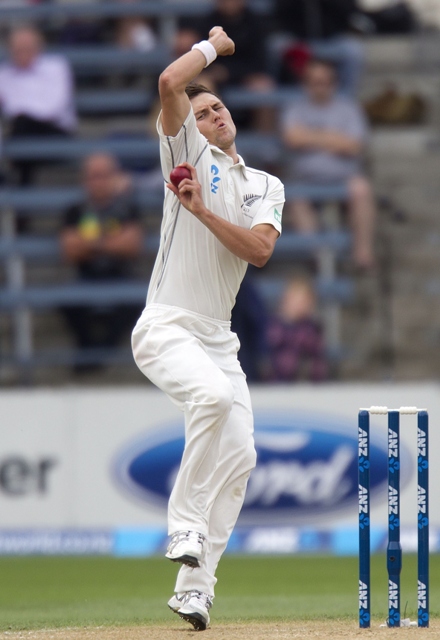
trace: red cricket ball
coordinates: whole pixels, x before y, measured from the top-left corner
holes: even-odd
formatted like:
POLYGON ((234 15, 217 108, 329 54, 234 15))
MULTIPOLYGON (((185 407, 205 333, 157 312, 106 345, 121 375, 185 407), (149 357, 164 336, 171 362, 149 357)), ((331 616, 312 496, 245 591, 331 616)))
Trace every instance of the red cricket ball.
POLYGON ((181 181, 186 178, 191 179, 191 172, 186 167, 180 166, 176 166, 178 167, 173 168, 170 174, 170 180, 173 185, 178 188, 181 181))

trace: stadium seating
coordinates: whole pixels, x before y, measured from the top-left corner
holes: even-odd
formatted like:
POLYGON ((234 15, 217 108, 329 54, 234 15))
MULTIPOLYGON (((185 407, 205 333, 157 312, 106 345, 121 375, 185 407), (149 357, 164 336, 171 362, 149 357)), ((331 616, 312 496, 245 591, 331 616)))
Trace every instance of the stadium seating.
MULTIPOLYGON (((26 285, 26 269, 35 263, 54 264, 59 263, 61 257, 59 243, 55 237, 16 236, 12 234, 0 236, 0 262, 6 266, 6 284, 0 291, 0 311, 12 317, 16 335, 21 332, 21 338, 15 341, 14 352, 10 354, 10 360, 21 369, 38 366, 95 360, 113 362, 115 358, 129 361, 128 355, 118 350, 114 352, 97 350, 87 353, 72 354, 68 349, 46 358, 44 353, 34 353, 32 320, 34 312, 53 309, 65 304, 85 304, 95 305, 119 303, 123 304, 142 303, 145 299, 147 286, 144 280, 120 283, 90 284, 71 283, 30 286, 26 285)), ((350 247, 350 234, 342 231, 331 231, 306 236, 285 232, 278 241, 272 262, 287 263, 303 258, 315 257, 318 265, 317 291, 322 304, 329 349, 334 357, 340 350, 339 304, 350 302, 353 296, 353 284, 350 279, 336 277, 336 262, 350 247)), ((16 190, 0 190, 0 210, 5 218, 8 212, 17 207, 31 215, 48 214, 50 210, 60 211, 81 199, 81 189, 42 189, 16 190)), ((283 277, 256 279, 257 285, 269 307, 274 307, 283 285, 283 277)), ((328 194, 324 189, 311 194, 318 200, 341 199, 345 197, 345 190, 332 188, 328 194)), ((136 196, 139 202, 157 207, 162 199, 160 194, 154 195, 150 192, 139 192, 136 196)), ((159 240, 157 235, 151 235, 145 240, 144 251, 151 259, 157 251, 159 240)), ((289 185, 286 191, 292 198, 295 194, 308 195, 305 186, 289 185)))
MULTIPOLYGON (((48 283, 27 284, 27 273, 34 265, 58 265, 61 259, 58 241, 54 236, 15 236, 15 211, 24 212, 31 219, 59 216, 69 207, 81 200, 82 192, 80 188, 66 186, 48 186, 24 189, 0 188, 0 263, 4 268, 4 284, 0 286, 0 313, 12 318, 13 345, 6 357, 10 363, 26 372, 34 367, 94 362, 116 363, 131 361, 129 349, 75 351, 65 348, 36 350, 33 343, 35 313, 57 309, 61 304, 143 303, 147 289, 146 280, 104 284, 48 283)), ((112 46, 78 47, 56 49, 69 59, 77 76, 124 72, 154 76, 161 71, 169 60, 169 37, 178 15, 192 16, 206 9, 204 5, 196 2, 179 3, 151 0, 147 3, 96 2, 92 3, 48 3, 25 8, 0 8, 0 17, 6 22, 35 20, 46 26, 68 17, 113 17, 132 14, 157 17, 162 44, 149 53, 122 50, 112 46)), ((340 305, 349 302, 353 296, 353 284, 349 279, 337 277, 337 262, 350 248, 351 237, 346 231, 334 230, 306 236, 284 233, 278 242, 272 261, 274 265, 289 265, 292 261, 304 258, 316 260, 318 266, 317 289, 322 306, 325 327, 330 353, 335 356, 340 352, 341 342, 339 320, 340 305)), ((6 160, 29 159, 47 161, 75 162, 95 151, 108 151, 124 161, 139 160, 155 163, 159 160, 157 140, 140 135, 127 137, 86 138, 74 137, 68 140, 44 139, 24 139, 4 142, 2 152, 6 160)), ((81 115, 114 115, 146 112, 154 102, 154 93, 146 89, 100 89, 80 89, 77 96, 77 107, 81 115)), ((224 98, 231 107, 269 106, 280 108, 297 94, 292 88, 259 94, 242 88, 224 92, 224 98)), ((285 152, 278 137, 252 133, 242 133, 238 141, 240 152, 246 157, 264 158, 271 162, 281 162, 285 152)), ((321 203, 346 201, 346 189, 339 185, 331 187, 312 187, 295 184, 286 184, 286 199, 306 197, 321 203)), ((257 285, 269 306, 274 306, 283 286, 282 269, 280 275, 259 277, 257 285)), ((140 190, 133 194, 138 203, 148 215, 160 213, 163 196, 162 189, 140 190)), ((151 233, 145 241, 144 255, 151 260, 158 249, 158 236, 151 233)), ((272 4, 267 0, 257 0, 252 4, 264 13, 272 4)))
MULTIPOLYGON (((95 114, 130 113, 144 113, 152 106, 155 96, 155 92, 138 89, 125 89, 114 90, 102 89, 100 90, 83 90, 78 93, 76 103, 79 113, 90 115, 95 114)), ((246 108, 258 106, 281 107, 299 94, 295 88, 279 88, 270 92, 259 92, 241 88, 237 88, 233 90, 225 90, 221 95, 230 108, 246 108)))

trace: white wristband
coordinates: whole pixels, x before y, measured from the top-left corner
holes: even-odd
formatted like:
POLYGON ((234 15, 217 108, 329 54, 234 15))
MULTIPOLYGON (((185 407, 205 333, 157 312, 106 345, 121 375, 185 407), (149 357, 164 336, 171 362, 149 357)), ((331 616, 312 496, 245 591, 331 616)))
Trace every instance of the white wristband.
POLYGON ((197 43, 192 46, 192 50, 196 49, 200 51, 204 55, 206 62, 205 68, 211 64, 217 57, 217 53, 215 48, 208 40, 204 40, 198 43, 197 43))

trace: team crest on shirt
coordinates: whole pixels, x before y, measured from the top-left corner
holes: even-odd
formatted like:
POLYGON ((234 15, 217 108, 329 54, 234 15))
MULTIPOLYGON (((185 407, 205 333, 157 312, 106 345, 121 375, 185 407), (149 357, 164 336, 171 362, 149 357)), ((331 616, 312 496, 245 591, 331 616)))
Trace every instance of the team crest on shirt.
POLYGON ((257 201, 263 197, 261 195, 251 194, 247 194, 242 197, 244 201, 241 207, 243 213, 248 215, 253 204, 257 201))

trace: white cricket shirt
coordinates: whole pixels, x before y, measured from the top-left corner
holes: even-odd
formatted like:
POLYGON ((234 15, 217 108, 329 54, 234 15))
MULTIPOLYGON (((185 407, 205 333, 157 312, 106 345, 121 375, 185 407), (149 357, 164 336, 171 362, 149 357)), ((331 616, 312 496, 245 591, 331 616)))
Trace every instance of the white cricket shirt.
MULTIPOLYGON (((175 306, 219 320, 226 321, 230 319, 236 296, 247 268, 247 263, 233 254, 191 213, 182 206, 176 196, 165 187, 165 196, 160 245, 149 287, 147 305, 156 303, 175 306)), ((163 135, 160 115, 158 123, 162 172, 167 183, 172 169, 183 162, 187 162, 196 167, 204 202, 207 208, 215 214, 238 226, 249 229, 261 224, 270 224, 281 233, 281 219, 284 202, 284 188, 279 179, 264 172, 246 167, 241 157, 236 165, 231 158, 218 148, 209 144, 206 138, 199 132, 192 108, 176 137, 163 135)))

